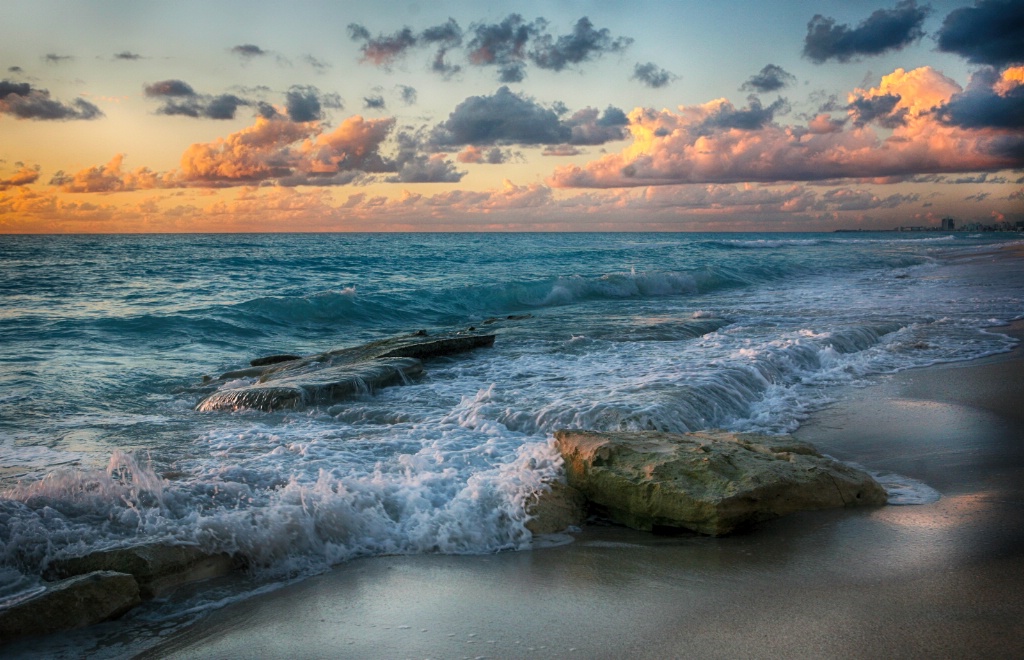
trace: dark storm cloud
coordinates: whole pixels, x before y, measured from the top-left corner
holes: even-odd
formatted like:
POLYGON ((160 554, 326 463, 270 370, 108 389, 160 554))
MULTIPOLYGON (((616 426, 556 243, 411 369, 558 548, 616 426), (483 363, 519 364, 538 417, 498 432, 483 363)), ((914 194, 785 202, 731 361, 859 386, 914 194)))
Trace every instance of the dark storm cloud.
POLYGON ((540 105, 528 97, 511 92, 507 86, 502 86, 493 96, 474 96, 466 99, 456 107, 447 120, 434 128, 427 141, 432 149, 468 145, 481 146, 514 144, 527 145, 596 145, 624 138, 628 119, 621 109, 610 106, 602 112, 592 108, 581 109, 566 120, 559 119, 563 113, 540 105))
POLYGON ((938 49, 945 52, 955 53, 965 57, 972 63, 987 64, 1001 67, 1006 65, 1024 63, 1024 3, 1012 0, 978 0, 973 7, 964 7, 953 11, 947 15, 937 35, 938 49))
POLYGON ((83 99, 77 99, 67 104, 50 98, 49 90, 32 88, 29 83, 21 83, 0 79, 0 114, 6 114, 21 119, 48 120, 85 120, 96 119, 104 116, 101 110, 93 104, 83 99))
POLYGON ((572 131, 560 121, 556 113, 523 96, 511 92, 507 86, 502 86, 493 96, 473 96, 466 99, 455 108, 447 120, 433 129, 430 141, 438 146, 509 144, 552 144, 566 142, 571 138, 572 131))
POLYGON ((239 44, 230 49, 232 53, 248 59, 269 54, 268 52, 254 44, 239 44))
POLYGON ((137 60, 142 59, 142 56, 136 53, 128 51, 123 51, 113 55, 114 60, 120 60, 133 61, 137 60))
POLYGON ((758 130, 773 120, 776 113, 783 113, 789 110, 788 102, 784 99, 780 98, 767 107, 763 106, 758 98, 752 96, 748 98, 749 104, 748 108, 735 109, 730 105, 722 107, 716 112, 703 121, 700 128, 704 131, 710 131, 721 129, 758 130))
POLYGON ((659 67, 651 61, 645 64, 638 63, 634 66, 634 70, 630 79, 639 81, 649 87, 654 88, 660 88, 666 86, 672 81, 676 79, 675 75, 665 69, 659 67))
POLYGON ((750 91, 760 93, 776 91, 796 82, 796 77, 785 71, 782 67, 772 64, 768 64, 744 83, 739 89, 742 91, 750 91))
POLYGON ((854 125, 859 127, 869 123, 875 123, 885 128, 893 129, 904 124, 908 110, 905 108, 895 111, 897 105, 901 99, 901 95, 889 94, 869 97, 856 97, 846 108, 852 112, 854 125))
POLYGON ((1004 97, 990 90, 968 90, 951 98, 949 102, 936 110, 936 114, 943 123, 964 128, 979 129, 983 128, 1024 129, 1024 86, 1018 86, 1008 91, 1004 97))
POLYGON ((634 40, 626 37, 613 38, 607 28, 595 29, 589 18, 584 16, 578 20, 570 34, 554 37, 549 34, 538 35, 534 40, 530 54, 530 58, 539 68, 561 71, 567 67, 587 61, 607 53, 623 52, 634 40))
POLYGON ((342 107, 341 100, 337 94, 324 94, 317 87, 309 85, 293 85, 286 94, 285 102, 287 114, 292 121, 303 122, 318 120, 323 118, 322 110, 324 107, 337 109, 342 107))
POLYGON ((930 9, 927 5, 918 7, 914 0, 902 0, 892 10, 878 9, 854 29, 846 25, 837 25, 834 19, 817 14, 809 22, 802 53, 814 62, 820 64, 832 58, 844 63, 860 55, 876 55, 891 50, 899 50, 923 36, 922 24, 930 9))
POLYGON ((381 110, 386 109, 386 104, 382 95, 375 95, 368 97, 364 97, 364 109, 381 110))

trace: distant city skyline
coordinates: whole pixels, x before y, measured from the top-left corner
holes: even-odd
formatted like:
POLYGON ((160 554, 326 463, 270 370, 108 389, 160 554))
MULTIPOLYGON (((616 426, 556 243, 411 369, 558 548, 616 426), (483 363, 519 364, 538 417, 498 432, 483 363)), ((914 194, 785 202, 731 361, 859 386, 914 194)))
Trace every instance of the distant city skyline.
POLYGON ((521 3, 485 6, 476 2, 216 2, 68 2, 14 0, 4 5, 8 28, 0 48, 0 233, 367 231, 822 231, 940 225, 943 216, 982 225, 1024 221, 1024 3, 1005 0, 752 3, 677 1, 521 3))

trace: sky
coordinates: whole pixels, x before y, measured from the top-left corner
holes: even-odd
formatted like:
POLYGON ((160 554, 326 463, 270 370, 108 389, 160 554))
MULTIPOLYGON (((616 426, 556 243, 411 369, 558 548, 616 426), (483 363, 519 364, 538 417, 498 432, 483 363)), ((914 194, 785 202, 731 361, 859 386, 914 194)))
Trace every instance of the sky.
POLYGON ((1024 3, 1019 0, 933 1, 898 0, 787 2, 661 0, 491 3, 472 1, 195 2, 7 0, 2 9, 7 27, 0 45, 0 233, 372 231, 820 231, 938 225, 945 216, 961 224, 1024 221, 1024 3))

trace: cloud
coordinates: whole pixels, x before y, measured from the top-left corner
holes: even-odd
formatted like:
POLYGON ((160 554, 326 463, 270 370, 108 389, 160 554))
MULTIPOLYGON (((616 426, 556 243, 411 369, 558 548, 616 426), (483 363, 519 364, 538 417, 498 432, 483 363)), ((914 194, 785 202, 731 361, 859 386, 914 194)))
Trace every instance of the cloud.
POLYGON ((19 170, 11 175, 4 177, 0 177, 0 191, 15 187, 19 187, 33 183, 39 178, 40 172, 40 166, 30 167, 21 163, 17 163, 19 170))
POLYGON ((855 28, 845 25, 837 25, 834 19, 817 14, 809 21, 803 49, 804 56, 819 64, 831 59, 845 62, 862 55, 877 55, 890 50, 899 50, 923 36, 922 23, 931 9, 927 6, 918 7, 914 0, 902 0, 892 10, 878 9, 855 28))
POLYGON ((70 61, 74 60, 74 57, 70 55, 62 55, 51 53, 49 53, 43 56, 43 60, 48 64, 59 64, 70 61))
POLYGON ((128 172, 123 169, 124 154, 118 154, 106 165, 87 168, 73 174, 57 173, 50 182, 64 191, 80 193, 115 192, 155 188, 224 187, 273 183, 283 186, 311 185, 316 186, 344 185, 376 173, 396 173, 403 180, 423 180, 431 176, 447 181, 458 181, 451 172, 444 172, 444 158, 420 157, 411 151, 398 159, 387 158, 380 149, 394 127, 395 119, 365 119, 358 115, 347 118, 328 133, 316 122, 294 122, 280 114, 270 118, 259 116, 253 125, 212 142, 192 144, 181 156, 179 169, 157 174, 145 167, 128 172))
POLYGON ((525 77, 526 46, 530 39, 540 33, 544 26, 544 22, 539 20, 527 24, 520 14, 510 14, 499 23, 489 24, 479 23, 470 27, 473 37, 467 45, 469 62, 478 66, 494 66, 498 68, 500 82, 521 82, 525 77))
POLYGON ((541 106, 531 99, 512 92, 507 86, 502 86, 493 96, 473 96, 466 99, 455 108, 447 120, 434 128, 430 138, 434 144, 442 146, 509 144, 549 144, 566 142, 570 139, 572 131, 560 121, 555 112, 541 106))
POLYGON ((534 40, 530 58, 539 68, 561 71, 569 66, 585 62, 605 54, 621 52, 633 43, 633 39, 624 37, 613 38, 607 28, 595 29, 592 22, 585 16, 578 20, 570 34, 554 37, 549 34, 540 34, 534 40))
POLYGON ((528 64, 558 72, 591 61, 605 54, 622 52, 634 41, 627 37, 613 37, 608 28, 596 28, 587 16, 579 18, 568 34, 558 35, 548 32, 548 22, 540 18, 528 22, 519 14, 510 14, 497 23, 477 22, 464 31, 454 19, 418 32, 407 26, 392 33, 373 36, 366 27, 352 22, 347 28, 352 41, 361 42, 361 61, 388 69, 414 49, 424 47, 434 48, 428 67, 448 79, 462 70, 448 59, 451 52, 461 52, 469 63, 475 66, 497 68, 499 80, 504 83, 521 82, 525 77, 528 64))
POLYGON ((311 55, 307 54, 301 57, 301 59, 319 73, 324 73, 333 67, 330 63, 319 59, 311 55))
POLYGON ((306 85, 293 85, 286 94, 285 101, 287 114, 292 121, 299 122, 306 122, 318 120, 323 118, 322 107, 335 108, 342 108, 340 97, 336 94, 323 94, 316 86, 306 85))
POLYGON ((22 67, 18 66, 12 66, 8 67, 7 71, 11 73, 23 73, 24 71, 22 67))
POLYGON ((485 150, 473 145, 469 145, 464 150, 457 154, 456 159, 459 163, 474 164, 503 164, 521 156, 517 153, 511 152, 510 150, 493 147, 485 150))
MULTIPOLYGON (((943 123, 964 128, 982 129, 986 128, 1009 129, 1024 129, 1024 67, 1015 67, 1000 74, 993 69, 986 68, 975 73, 967 90, 954 96, 946 103, 937 108, 937 115, 943 123)), ((1024 144, 1024 136, 1019 136, 1021 144, 1024 144)))
POLYGON ((381 110, 386 109, 386 104, 382 95, 372 95, 374 96, 364 97, 364 108, 368 109, 381 110))
POLYGON ((763 106, 759 99, 753 96, 748 99, 749 107, 736 109, 730 102, 721 104, 704 118, 697 130, 707 132, 712 132, 724 129, 735 129, 749 131, 760 129, 773 120, 776 112, 788 112, 789 106, 785 99, 780 98, 767 107, 763 106))
POLYGON ((251 59, 257 57, 263 56, 269 53, 255 44, 247 43, 234 46, 229 50, 234 54, 238 55, 246 59, 251 59))
POLYGON ((562 123, 569 128, 571 133, 568 143, 572 145, 598 145, 613 141, 624 139, 627 134, 625 129, 629 121, 627 115, 620 109, 609 105, 602 114, 596 109, 588 108, 578 111, 562 123))
POLYGON ((404 28, 391 35, 380 35, 373 39, 364 27, 354 24, 349 24, 349 31, 352 40, 364 40, 365 42, 361 48, 363 54, 362 61, 371 63, 381 67, 388 67, 398 58, 404 55, 406 51, 416 45, 417 41, 415 36, 410 28, 404 28))
POLYGON ((466 173, 456 170, 454 164, 445 158, 444 154, 434 154, 429 156, 421 154, 405 161, 401 165, 397 175, 384 179, 390 183, 452 183, 459 182, 466 173))
POLYGON ((142 56, 136 53, 128 51, 121 51, 121 52, 114 54, 113 57, 116 60, 135 61, 143 58, 142 56))
POLYGON ((402 101, 407 105, 414 105, 417 101, 418 96, 416 88, 406 85, 399 85, 398 88, 402 101))
POLYGON ((72 175, 65 175, 63 171, 58 171, 49 183, 58 186, 63 192, 84 193, 104 193, 156 188, 161 182, 161 177, 147 168, 140 168, 132 172, 122 172, 124 154, 117 154, 106 165, 87 168, 72 175))
POLYGON ((750 91, 760 93, 776 91, 796 82, 796 77, 786 71, 781 67, 774 64, 767 64, 760 72, 754 75, 744 83, 740 88, 741 91, 750 91))
POLYGON ((174 79, 170 79, 144 86, 144 92, 147 97, 187 97, 196 96, 196 93, 192 87, 183 81, 174 79))
POLYGON ((851 92, 850 123, 845 126, 827 116, 815 116, 807 126, 784 126, 765 119, 771 109, 752 105, 748 110, 736 110, 725 98, 696 106, 681 106, 677 112, 639 108, 629 114, 632 143, 619 153, 606 155, 581 167, 573 165, 557 168, 548 183, 558 187, 619 187, 697 183, 816 181, 849 178, 882 179, 932 173, 993 171, 1024 166, 1024 147, 1019 131, 989 129, 972 131, 938 120, 934 108, 947 104, 962 91, 956 83, 927 66, 909 72, 899 69, 883 78, 877 88, 851 92), (899 115, 902 119, 888 135, 877 133, 873 125, 880 119, 899 115), (887 111, 866 122, 865 107, 883 108, 887 111))
POLYGON ((198 94, 188 83, 175 79, 170 79, 143 86, 146 97, 164 99, 164 104, 157 109, 156 113, 171 116, 182 116, 222 120, 234 119, 238 107, 253 105, 250 101, 231 94, 211 95, 198 94))
POLYGON ((579 111, 566 120, 559 118, 565 109, 560 106, 555 109, 544 107, 528 97, 512 92, 506 85, 490 96, 475 96, 467 98, 456 107, 446 120, 432 129, 428 139, 429 147, 436 150, 467 145, 481 146, 518 144, 523 145, 555 145, 560 144, 595 145, 625 138, 628 120, 623 110, 610 106, 603 112, 590 108, 579 111))
POLYGON ((906 107, 897 109, 901 96, 893 94, 883 94, 870 97, 856 96, 847 107, 851 112, 851 117, 855 125, 860 126, 870 123, 875 123, 886 128, 895 128, 903 124, 909 111, 906 107))
POLYGON ((645 64, 637 63, 634 67, 634 71, 630 78, 632 80, 637 80, 651 88, 660 88, 666 86, 678 77, 665 69, 659 67, 651 61, 645 64))
POLYGON ((76 99, 69 103, 63 103, 50 98, 49 90, 34 88, 28 83, 20 83, 7 80, 0 80, 0 114, 6 114, 21 119, 48 120, 89 120, 104 117, 103 112, 95 105, 83 99, 76 99))
POLYGON ((1024 63, 1024 5, 1014 0, 977 0, 974 6, 956 9, 946 16, 937 34, 938 50, 958 54, 977 64, 987 64, 999 67, 1024 63))
POLYGON ((542 151, 542 156, 549 157, 565 157, 578 155, 586 153, 574 145, 564 144, 562 145, 555 145, 547 147, 542 151))

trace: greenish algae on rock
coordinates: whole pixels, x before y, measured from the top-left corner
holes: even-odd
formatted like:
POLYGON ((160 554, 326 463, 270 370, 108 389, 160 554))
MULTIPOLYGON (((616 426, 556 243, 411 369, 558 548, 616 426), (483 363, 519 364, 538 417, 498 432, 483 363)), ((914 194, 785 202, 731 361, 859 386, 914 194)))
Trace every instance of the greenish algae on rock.
POLYGON ((615 521, 646 532, 661 527, 688 529, 703 534, 722 535, 753 524, 798 511, 849 506, 885 504, 887 493, 870 475, 818 454, 814 447, 791 437, 717 431, 677 434, 658 432, 599 432, 562 430, 555 432, 556 446, 564 458, 568 484, 581 492, 592 503, 603 509, 615 521))

